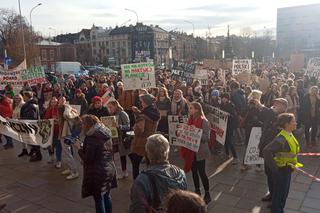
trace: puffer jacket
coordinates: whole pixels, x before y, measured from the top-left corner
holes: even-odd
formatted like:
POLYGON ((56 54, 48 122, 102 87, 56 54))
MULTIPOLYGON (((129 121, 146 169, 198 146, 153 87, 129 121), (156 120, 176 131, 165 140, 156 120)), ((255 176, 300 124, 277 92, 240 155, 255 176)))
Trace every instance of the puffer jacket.
POLYGON ((140 212, 138 213, 156 212, 153 210, 158 210, 162 208, 162 201, 170 189, 176 189, 187 190, 187 183, 186 176, 183 170, 173 165, 166 163, 167 164, 155 165, 152 166, 138 175, 131 189, 131 202, 129 210, 130 213, 140 212))
POLYGON ((83 172, 82 195, 83 198, 90 196, 98 196, 104 193, 109 192, 114 185, 116 181, 116 168, 113 159, 112 141, 111 138, 110 130, 106 128, 103 124, 98 123, 93 126, 86 134, 83 145, 83 149, 78 150, 79 155, 83 161, 83 172))

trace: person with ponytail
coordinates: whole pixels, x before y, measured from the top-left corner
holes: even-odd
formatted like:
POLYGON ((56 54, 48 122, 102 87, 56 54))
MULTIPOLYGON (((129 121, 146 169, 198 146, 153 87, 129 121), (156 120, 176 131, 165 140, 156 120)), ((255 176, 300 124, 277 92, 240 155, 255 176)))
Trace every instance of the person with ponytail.
POLYGON ((206 160, 209 156, 208 144, 210 137, 210 123, 206 118, 203 111, 201 104, 197 102, 192 102, 189 106, 189 114, 188 125, 192 125, 198 128, 203 130, 200 145, 198 152, 194 152, 184 147, 181 147, 180 152, 181 156, 184 158, 185 162, 184 168, 185 172, 189 172, 191 170, 196 193, 201 195, 200 189, 200 185, 199 176, 200 176, 205 192, 204 200, 207 204, 211 201, 211 197, 209 191, 209 182, 208 177, 206 173, 205 166, 206 160))

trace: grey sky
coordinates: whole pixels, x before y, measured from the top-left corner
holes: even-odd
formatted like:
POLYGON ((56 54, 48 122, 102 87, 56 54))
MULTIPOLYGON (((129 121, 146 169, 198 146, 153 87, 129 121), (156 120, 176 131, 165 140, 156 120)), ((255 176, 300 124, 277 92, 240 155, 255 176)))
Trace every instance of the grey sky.
MULTIPOLYGON (((275 29, 276 25, 276 16, 277 8, 291 6, 320 3, 320 0, 271 0, 267 1, 253 0, 226 0, 222 1, 208 0, 163 0, 159 1, 135 0, 89 0, 21 0, 22 12, 29 20, 29 15, 30 9, 41 1, 43 5, 33 11, 32 18, 33 25, 36 30, 41 32, 45 35, 51 34, 52 35, 69 32, 75 32, 79 31, 83 28, 89 28, 94 24, 98 26, 109 27, 113 27, 121 24, 131 19, 130 25, 136 23, 136 18, 134 14, 123 9, 128 8, 137 11, 140 21, 146 24, 157 24, 167 30, 177 28, 181 31, 192 33, 192 25, 184 21, 186 20, 194 22, 196 35, 205 36, 209 26, 213 35, 217 35, 226 34, 227 29, 227 25, 230 25, 232 33, 239 34, 241 29, 249 27, 256 31, 260 31, 265 28, 270 29, 275 29)), ((18 0, 0 0, 0 8, 12 8, 18 11, 18 0)))

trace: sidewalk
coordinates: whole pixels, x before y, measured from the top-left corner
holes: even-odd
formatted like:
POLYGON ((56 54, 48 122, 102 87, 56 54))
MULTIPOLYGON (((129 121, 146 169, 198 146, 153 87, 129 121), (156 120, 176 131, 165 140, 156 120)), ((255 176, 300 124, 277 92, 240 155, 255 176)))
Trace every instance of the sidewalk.
MULTIPOLYGON (((27 158, 16 158, 21 146, 17 143, 14 150, 4 150, 0 145, 0 204, 6 203, 7 207, 1 212, 6 213, 10 212, 19 213, 48 213, 55 212, 78 213, 94 213, 94 203, 92 198, 81 199, 81 178, 67 182, 60 173, 61 171, 46 163, 48 157, 46 151, 42 151, 44 158, 41 162, 29 163, 27 158)), ((247 213, 251 212, 258 213, 270 212, 265 208, 266 204, 260 202, 261 197, 266 193, 266 181, 263 172, 259 173, 255 172, 253 168, 245 172, 240 172, 240 165, 236 165, 227 164, 225 168, 222 166, 222 172, 213 176, 218 166, 224 162, 218 157, 215 156, 208 160, 207 169, 210 180, 211 195, 214 200, 209 206, 209 212, 220 213, 247 213)), ((297 173, 293 173, 292 184, 286 207, 287 209, 286 213, 300 213, 305 212, 316 213, 320 213, 320 183, 314 182, 309 178, 297 173)), ((113 208, 113 212, 118 213, 123 213, 128 212, 128 208, 130 201, 129 193, 132 181, 130 180, 120 180, 117 189, 112 190, 113 208)), ((301 161, 305 164, 304 170, 316 176, 320 177, 320 161, 319 157, 300 157, 301 161)), ((177 153, 171 153, 171 162, 181 167, 182 162, 177 153)), ((193 186, 191 174, 188 174, 189 189, 193 191, 193 186)), ((119 157, 116 153, 116 164, 120 167, 119 157)), ((244 148, 240 147, 237 151, 241 154, 244 148)), ((127 167, 131 168, 131 164, 127 167)))

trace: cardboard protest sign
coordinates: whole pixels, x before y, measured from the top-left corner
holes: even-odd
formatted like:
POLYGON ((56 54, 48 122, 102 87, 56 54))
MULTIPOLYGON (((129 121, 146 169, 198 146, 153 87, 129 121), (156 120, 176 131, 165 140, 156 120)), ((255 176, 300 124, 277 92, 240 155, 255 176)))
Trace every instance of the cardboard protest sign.
POLYGON ((175 145, 176 145, 177 137, 177 130, 180 129, 182 124, 187 123, 187 117, 178 116, 168 115, 168 122, 169 136, 169 140, 170 144, 175 145))
POLYGON ((235 59, 234 61, 233 59, 232 67, 232 71, 233 75, 238 75, 240 73, 244 72, 251 73, 252 60, 250 59, 235 59))
POLYGON ((212 69, 216 69, 220 67, 220 62, 219 60, 211 59, 204 59, 203 62, 203 67, 205 68, 212 69))
POLYGON ((313 77, 317 79, 318 81, 320 78, 320 57, 316 57, 309 59, 309 61, 307 66, 307 70, 305 74, 309 76, 309 77, 313 77))
POLYGON ((226 74, 225 70, 221 69, 219 69, 217 73, 218 79, 222 81, 224 85, 225 83, 226 85, 226 74))
POLYGON ((192 84, 193 83, 194 73, 195 75, 196 65, 194 64, 185 64, 183 63, 173 67, 172 72, 172 76, 171 76, 173 80, 176 80, 181 82, 184 81, 188 84, 192 84))
POLYGON ((24 120, 6 119, 0 116, 0 134, 8 136, 16 140, 26 144, 40 146, 46 148, 52 145, 53 135, 54 121, 53 119, 35 120, 24 120))
POLYGON ((195 126, 182 123, 184 124, 179 125, 177 129, 176 137, 176 141, 174 141, 173 145, 181 146, 191 150, 195 152, 198 152, 199 150, 202 134, 203 130, 195 127, 195 126))
POLYGON ((81 105, 70 105, 72 108, 76 110, 79 115, 81 114, 81 105))
POLYGON ((226 134, 228 119, 229 113, 226 112, 219 109, 220 108, 213 107, 207 104, 203 104, 203 109, 213 129, 214 128, 216 131, 216 140, 223 145, 225 144, 226 134))
POLYGON ((195 72, 193 81, 198 80, 201 84, 202 85, 208 85, 208 79, 209 81, 208 77, 209 78, 208 70, 202 68, 198 66, 197 67, 197 68, 195 72))
POLYGON ((22 88, 25 82, 28 82, 30 86, 33 86, 38 84, 42 84, 47 82, 43 67, 30 67, 32 68, 22 70, 10 71, 0 71, 0 84, 1 88, 5 87, 7 84, 11 84, 14 88, 22 88))
POLYGON ((124 89, 127 90, 133 90, 145 88, 151 88, 156 87, 155 75, 155 71, 154 64, 152 63, 138 63, 134 64, 125 64, 121 65, 122 73, 122 77, 124 85, 124 89))
POLYGON ((100 119, 103 124, 110 129, 112 138, 118 138, 117 120, 116 116, 104 116, 106 117, 101 117, 100 119))
POLYGON ((108 88, 104 95, 101 97, 102 101, 102 105, 104 106, 108 106, 106 105, 111 101, 115 100, 112 90, 109 88, 108 88))
POLYGON ((252 84, 251 75, 251 73, 244 72, 239 74, 236 76, 236 78, 239 83, 248 85, 252 84))
POLYGON ((304 67, 304 54, 291 54, 290 59, 290 70, 295 72, 300 71, 302 71, 304 67))
POLYGON ((261 135, 262 132, 261 127, 253 127, 251 131, 247 148, 244 160, 244 164, 247 165, 260 164, 264 164, 264 159, 260 157, 259 156, 259 150, 258 146, 260 141, 261 135))
POLYGON ((7 70, 3 69, 0 65, 0 71, 10 71, 8 72, 23 70, 27 69, 27 66, 25 58, 18 66, 12 69, 7 70))

